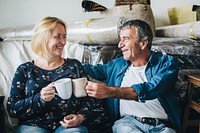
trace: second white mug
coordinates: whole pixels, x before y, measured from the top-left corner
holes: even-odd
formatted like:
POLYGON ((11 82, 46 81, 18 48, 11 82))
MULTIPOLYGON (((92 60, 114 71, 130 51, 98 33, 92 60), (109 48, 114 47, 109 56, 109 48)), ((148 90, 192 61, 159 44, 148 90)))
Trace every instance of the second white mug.
POLYGON ((72 79, 73 93, 75 96, 75 97, 79 97, 77 98, 82 97, 88 96, 87 95, 87 94, 85 90, 85 87, 87 83, 87 78, 83 77, 85 78, 82 78, 72 79))

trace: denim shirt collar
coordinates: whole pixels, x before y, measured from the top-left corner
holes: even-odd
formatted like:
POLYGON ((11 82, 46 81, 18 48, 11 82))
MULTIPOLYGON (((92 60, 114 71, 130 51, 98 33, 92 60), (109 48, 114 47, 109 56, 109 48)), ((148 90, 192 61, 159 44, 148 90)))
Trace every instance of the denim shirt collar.
POLYGON ((122 68, 118 74, 118 76, 124 73, 125 73, 126 69, 131 65, 131 62, 129 61, 125 61, 125 64, 123 68, 122 66, 122 68))
MULTIPOLYGON (((148 68, 154 64, 155 58, 155 52, 151 51, 151 53, 147 64, 147 68, 148 68), (150 65, 150 66, 149 67, 149 65, 150 65)), ((125 72, 127 68, 131 65, 131 62, 130 61, 126 61, 124 66, 118 74, 119 75, 124 72, 125 72)))
MULTIPOLYGON (((153 65, 156 60, 156 58, 155 60, 156 56, 155 52, 151 51, 151 53, 149 59, 147 63, 147 66, 145 70, 145 74, 147 78, 147 80, 151 80, 150 79, 152 76, 152 72, 151 74, 152 70, 151 72, 152 67, 150 66, 154 66, 153 65)), ((117 77, 121 75, 122 76, 123 76, 128 67, 132 64, 130 63, 132 62, 128 61, 123 62, 125 63, 124 67, 122 67, 122 68, 118 74, 117 77)))

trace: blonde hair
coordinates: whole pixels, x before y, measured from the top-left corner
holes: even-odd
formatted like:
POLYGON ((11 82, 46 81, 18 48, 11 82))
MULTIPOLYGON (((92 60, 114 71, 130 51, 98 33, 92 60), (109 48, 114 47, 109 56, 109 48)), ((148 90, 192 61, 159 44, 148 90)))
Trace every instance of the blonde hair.
POLYGON ((46 45, 51 33, 51 32, 58 23, 63 25, 66 31, 66 27, 67 29, 65 22, 60 19, 59 19, 55 17, 51 17, 49 16, 44 18, 39 22, 37 23, 33 29, 33 34, 31 42, 31 46, 34 53, 35 53, 40 57, 46 57, 48 54, 47 48, 46 46, 48 45, 46 45))

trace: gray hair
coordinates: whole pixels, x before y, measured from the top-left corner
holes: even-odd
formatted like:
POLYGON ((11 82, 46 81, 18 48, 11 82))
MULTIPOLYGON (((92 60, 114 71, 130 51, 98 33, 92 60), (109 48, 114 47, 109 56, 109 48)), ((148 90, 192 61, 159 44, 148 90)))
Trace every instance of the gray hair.
POLYGON ((136 29, 136 34, 138 38, 139 41, 142 41, 146 39, 148 40, 148 47, 150 51, 152 43, 153 37, 153 35, 152 30, 149 24, 144 21, 136 19, 137 20, 129 20, 125 22, 119 27, 119 31, 123 30, 124 29, 132 29, 130 28, 135 27, 136 29))

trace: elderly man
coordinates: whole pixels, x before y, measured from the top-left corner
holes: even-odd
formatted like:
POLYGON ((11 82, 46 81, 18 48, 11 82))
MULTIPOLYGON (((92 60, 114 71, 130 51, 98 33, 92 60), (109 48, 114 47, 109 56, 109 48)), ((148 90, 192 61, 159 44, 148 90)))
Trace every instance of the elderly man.
POLYGON ((89 96, 104 99, 102 98, 107 98, 107 107, 112 117, 116 120, 112 128, 114 133, 129 133, 154 132, 171 133, 175 132, 180 125, 181 118, 180 107, 176 97, 175 84, 178 76, 179 64, 177 59, 169 55, 152 52, 151 49, 152 41, 153 37, 151 27, 146 22, 139 20, 129 20, 120 27, 119 37, 120 35, 120 40, 118 46, 122 51, 123 57, 115 59, 104 65, 100 64, 95 65, 85 64, 84 67, 85 71, 92 77, 98 80, 106 81, 106 85, 89 81, 86 87, 86 91, 89 96))

